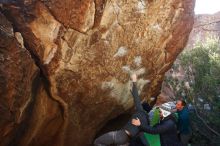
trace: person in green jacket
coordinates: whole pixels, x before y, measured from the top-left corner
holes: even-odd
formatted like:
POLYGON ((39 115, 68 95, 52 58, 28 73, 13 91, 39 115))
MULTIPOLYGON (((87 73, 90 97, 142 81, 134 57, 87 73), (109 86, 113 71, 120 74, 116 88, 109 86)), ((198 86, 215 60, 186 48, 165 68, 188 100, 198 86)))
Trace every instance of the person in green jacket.
MULTIPOLYGON (((143 123, 137 118, 132 119, 132 124, 139 127, 141 130, 142 131, 151 134, 160 135, 160 142, 161 146, 182 146, 182 145, 179 140, 177 135, 176 120, 172 113, 175 111, 175 104, 171 102, 167 102, 169 103, 165 103, 160 106, 159 107, 160 118, 160 122, 154 126, 152 127, 151 125, 147 125, 143 123)), ((152 146, 154 146, 153 144, 152 146)))

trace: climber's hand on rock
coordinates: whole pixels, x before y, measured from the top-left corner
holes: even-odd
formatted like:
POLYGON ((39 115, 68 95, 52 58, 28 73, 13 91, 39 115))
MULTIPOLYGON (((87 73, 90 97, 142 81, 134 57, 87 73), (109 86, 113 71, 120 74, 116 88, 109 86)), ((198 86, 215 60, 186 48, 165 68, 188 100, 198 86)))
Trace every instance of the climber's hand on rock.
POLYGON ((136 82, 137 80, 137 76, 134 72, 131 76, 131 78, 132 82, 136 82))
POLYGON ((140 126, 141 124, 140 120, 137 118, 136 119, 132 119, 132 124, 136 126, 140 126))

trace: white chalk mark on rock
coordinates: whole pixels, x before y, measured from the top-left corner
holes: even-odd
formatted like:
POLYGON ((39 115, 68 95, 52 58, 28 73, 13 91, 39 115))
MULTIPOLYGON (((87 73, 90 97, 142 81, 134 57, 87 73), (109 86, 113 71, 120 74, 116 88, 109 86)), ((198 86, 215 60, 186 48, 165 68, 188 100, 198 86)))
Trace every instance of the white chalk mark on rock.
POLYGON ((121 47, 120 47, 116 53, 115 53, 113 57, 122 57, 126 55, 128 50, 127 49, 127 48, 123 46, 121 47))
POLYGON ((101 88, 102 90, 111 89, 114 87, 114 83, 110 81, 111 82, 103 82, 101 86, 101 88))
POLYGON ((122 70, 126 73, 130 74, 132 71, 133 70, 131 70, 129 65, 126 65, 122 67, 122 70))
POLYGON ((141 68, 136 71, 135 72, 137 75, 138 76, 142 75, 146 73, 146 69, 145 68, 141 68))
POLYGON ((141 56, 136 56, 134 59, 134 64, 135 62, 136 66, 140 66, 142 62, 142 60, 141 56))
POLYGON ((139 0, 138 3, 137 8, 140 13, 145 13, 146 8, 146 4, 144 0, 139 0))

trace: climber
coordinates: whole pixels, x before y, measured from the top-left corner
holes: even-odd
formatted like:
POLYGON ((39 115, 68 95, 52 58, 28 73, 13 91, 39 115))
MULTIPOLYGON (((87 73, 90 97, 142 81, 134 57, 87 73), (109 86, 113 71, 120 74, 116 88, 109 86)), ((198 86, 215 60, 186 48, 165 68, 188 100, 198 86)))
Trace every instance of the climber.
POLYGON ((179 137, 184 146, 187 146, 192 134, 191 130, 189 116, 189 112, 185 101, 183 100, 178 100, 176 104, 176 107, 178 115, 178 121, 177 126, 179 137))
MULTIPOLYGON (((143 132, 140 132, 135 138, 131 139, 130 144, 129 146, 144 146, 145 143, 149 143, 150 146, 161 146, 160 142, 160 138, 159 134, 155 135, 143 132)), ((159 124, 160 120, 160 116, 159 109, 155 107, 153 109, 148 112, 149 118, 150 126, 152 126, 152 127, 158 124, 159 124)))
MULTIPOLYGON (((135 137, 140 131, 139 127, 136 126, 131 123, 131 120, 128 121, 128 122, 123 129, 115 131, 112 131, 102 135, 96 139, 95 138, 94 145, 97 146, 104 146, 114 144, 121 145, 130 143, 129 142, 131 137, 135 137)), ((148 116, 141 104, 141 101, 139 97, 137 88, 136 86, 137 76, 136 74, 132 74, 131 76, 132 84, 132 89, 131 93, 132 93, 136 110, 136 113, 132 115, 132 117, 131 119, 136 118, 140 119, 140 120, 143 124, 148 125, 149 123, 148 116)), ((145 146, 149 146, 147 142, 146 141, 145 146)))
POLYGON ((173 105, 168 103, 164 103, 159 107, 160 117, 160 123, 156 125, 153 127, 144 123, 143 123, 137 118, 132 119, 132 124, 139 127, 141 130, 147 133, 154 134, 160 134, 160 136, 161 146, 182 146, 181 142, 178 140, 176 124, 176 120, 172 113, 173 113, 175 108, 175 103, 173 107, 173 105))

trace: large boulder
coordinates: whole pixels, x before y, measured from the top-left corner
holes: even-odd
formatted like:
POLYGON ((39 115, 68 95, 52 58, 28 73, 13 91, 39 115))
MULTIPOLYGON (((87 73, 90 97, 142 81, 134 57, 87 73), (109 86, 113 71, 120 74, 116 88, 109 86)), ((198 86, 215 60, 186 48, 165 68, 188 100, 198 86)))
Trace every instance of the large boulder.
MULTIPOLYGON (((93 138, 106 122, 132 108, 133 103, 130 91, 130 87, 129 74, 133 72, 137 73, 139 77, 138 86, 141 97, 147 100, 159 94, 162 81, 165 73, 172 65, 177 56, 182 50, 186 43, 193 24, 194 10, 194 0, 92 0, 86 0, 82 1, 76 0, 27 0, 23 1, 21 0, 15 5, 3 5, 2 10, 5 16, 9 19, 17 33, 24 41, 24 49, 31 54, 32 58, 40 71, 39 77, 41 78, 36 89, 32 91, 36 66, 31 68, 31 64, 25 57, 21 57, 21 60, 28 64, 25 69, 30 70, 26 76, 24 69, 21 71, 15 71, 17 67, 22 66, 21 62, 16 62, 19 64, 7 72, 8 74, 15 73, 15 78, 19 81, 14 81, 22 84, 21 88, 24 93, 20 96, 26 99, 26 109, 32 109, 29 113, 23 113, 27 118, 25 127, 24 125, 25 130, 19 132, 12 126, 11 130, 16 131, 19 136, 16 140, 16 135, 11 135, 7 137, 15 140, 14 145, 27 146, 29 145, 34 146, 44 145, 51 146, 84 146, 92 143, 93 138), (23 75, 25 82, 20 81, 19 74, 23 75), (26 98, 30 98, 33 102, 28 103, 26 98), (35 96, 31 97, 32 92, 35 96)), ((12 97, 15 102, 21 104, 20 98, 12 97)), ((15 41, 15 35, 12 30, 11 36, 15 41)), ((11 91, 7 89, 4 91, 17 93, 18 91, 11 91)), ((1 128, 5 132, 4 126, 0 123, 1 128)), ((10 96, 4 92, 1 101, 4 96, 10 96)), ((8 50, 8 46, 0 50, 8 50)), ((4 123, 10 124, 10 120, 4 123)), ((1 103, 6 104, 6 100, 1 103)), ((5 135, 1 135, 1 140, 5 135)), ((14 53, 9 50, 8 53, 14 53)))
POLYGON ((29 119, 30 113, 32 109, 32 102, 33 104, 35 94, 32 92, 37 84, 37 77, 39 72, 34 62, 31 57, 30 53, 24 48, 22 35, 18 32, 14 33, 14 32, 11 24, 1 12, 0 14, 0 116, 0 135, 1 139, 0 144, 1 146, 8 145, 13 141, 15 141, 15 135, 18 139, 20 137, 19 133, 23 131, 25 125, 29 119))

